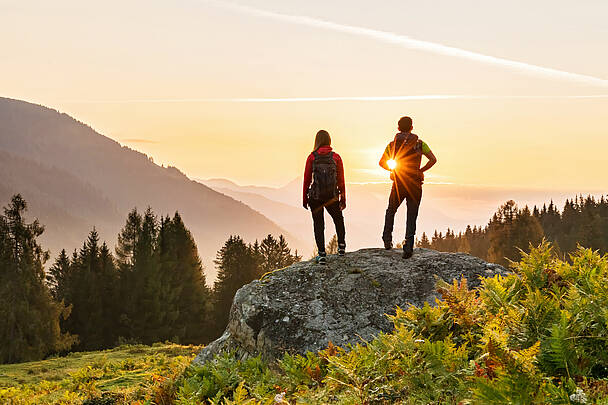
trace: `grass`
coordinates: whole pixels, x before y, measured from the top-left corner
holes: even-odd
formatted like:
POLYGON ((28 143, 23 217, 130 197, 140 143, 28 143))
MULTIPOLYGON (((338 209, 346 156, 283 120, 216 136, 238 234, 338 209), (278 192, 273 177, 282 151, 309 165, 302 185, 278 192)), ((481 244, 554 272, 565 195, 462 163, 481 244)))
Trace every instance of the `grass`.
POLYGON ((69 404, 105 397, 112 397, 119 403, 134 403, 145 400, 159 392, 158 388, 180 374, 203 346, 184 346, 166 343, 149 346, 141 345, 127 345, 108 350, 91 352, 79 352, 35 362, 0 365, 0 403, 17 404, 52 404, 56 403, 69 404))

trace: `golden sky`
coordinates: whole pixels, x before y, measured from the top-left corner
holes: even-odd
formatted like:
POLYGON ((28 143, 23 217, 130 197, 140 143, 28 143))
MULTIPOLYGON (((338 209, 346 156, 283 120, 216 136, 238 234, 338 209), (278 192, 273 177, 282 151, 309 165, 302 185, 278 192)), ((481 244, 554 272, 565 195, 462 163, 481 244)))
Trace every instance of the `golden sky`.
POLYGON ((575 2, 557 1, 340 1, 210 1, 206 0, 85 2, 79 1, 0 1, 1 95, 51 106, 89 124, 103 134, 152 156, 156 162, 176 166, 194 178, 226 177, 241 183, 280 185, 300 176, 317 130, 326 128, 345 163, 347 182, 387 180, 376 164, 386 144, 393 137, 399 116, 412 115, 416 132, 427 142, 440 161, 426 179, 441 182, 574 190, 582 192, 606 188, 608 85, 608 1, 603 0, 575 2))

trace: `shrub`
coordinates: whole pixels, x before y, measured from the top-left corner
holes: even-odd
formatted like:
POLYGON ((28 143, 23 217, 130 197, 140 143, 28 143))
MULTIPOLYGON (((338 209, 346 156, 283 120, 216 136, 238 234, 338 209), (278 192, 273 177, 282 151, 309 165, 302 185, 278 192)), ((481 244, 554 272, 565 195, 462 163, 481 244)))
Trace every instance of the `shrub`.
POLYGON ((522 253, 522 260, 512 265, 512 274, 483 279, 480 288, 469 290, 466 280, 457 280, 450 284, 440 281, 437 286, 440 297, 433 306, 411 307, 406 310, 398 309, 392 318, 395 328, 391 334, 381 334, 374 340, 346 348, 331 346, 319 353, 303 356, 287 354, 272 367, 258 358, 239 360, 232 354, 225 354, 202 366, 190 366, 178 384, 177 403, 184 405, 203 402, 220 403, 312 403, 379 404, 383 403, 502 404, 543 404, 608 403, 608 258, 588 249, 579 248, 568 262, 560 260, 548 243, 544 242, 528 254, 522 253))

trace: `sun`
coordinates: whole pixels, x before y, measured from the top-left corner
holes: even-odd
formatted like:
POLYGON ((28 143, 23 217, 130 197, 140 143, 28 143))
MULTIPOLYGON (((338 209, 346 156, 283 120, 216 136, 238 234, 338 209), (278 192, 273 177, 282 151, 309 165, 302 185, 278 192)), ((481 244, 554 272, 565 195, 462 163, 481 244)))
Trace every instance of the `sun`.
POLYGON ((391 159, 387 161, 387 164, 390 169, 393 170, 396 168, 397 164, 397 162, 395 160, 391 159))

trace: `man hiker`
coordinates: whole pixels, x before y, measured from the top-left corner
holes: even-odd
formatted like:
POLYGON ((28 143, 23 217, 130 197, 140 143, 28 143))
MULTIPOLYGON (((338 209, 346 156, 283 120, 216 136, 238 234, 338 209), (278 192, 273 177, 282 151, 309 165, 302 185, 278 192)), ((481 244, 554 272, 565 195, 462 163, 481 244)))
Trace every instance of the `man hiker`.
POLYGON ((401 203, 405 200, 407 205, 407 214, 405 238, 403 246, 403 258, 410 258, 413 252, 416 224, 422 193, 423 173, 432 167, 438 161, 426 143, 421 140, 417 135, 411 132, 413 128, 412 119, 406 116, 401 118, 398 122, 398 132, 392 142, 388 144, 380 160, 379 165, 386 170, 390 171, 390 177, 393 182, 385 217, 384 231, 382 237, 385 249, 392 250, 392 235, 395 215, 401 203), (421 169, 422 155, 429 160, 421 169))

